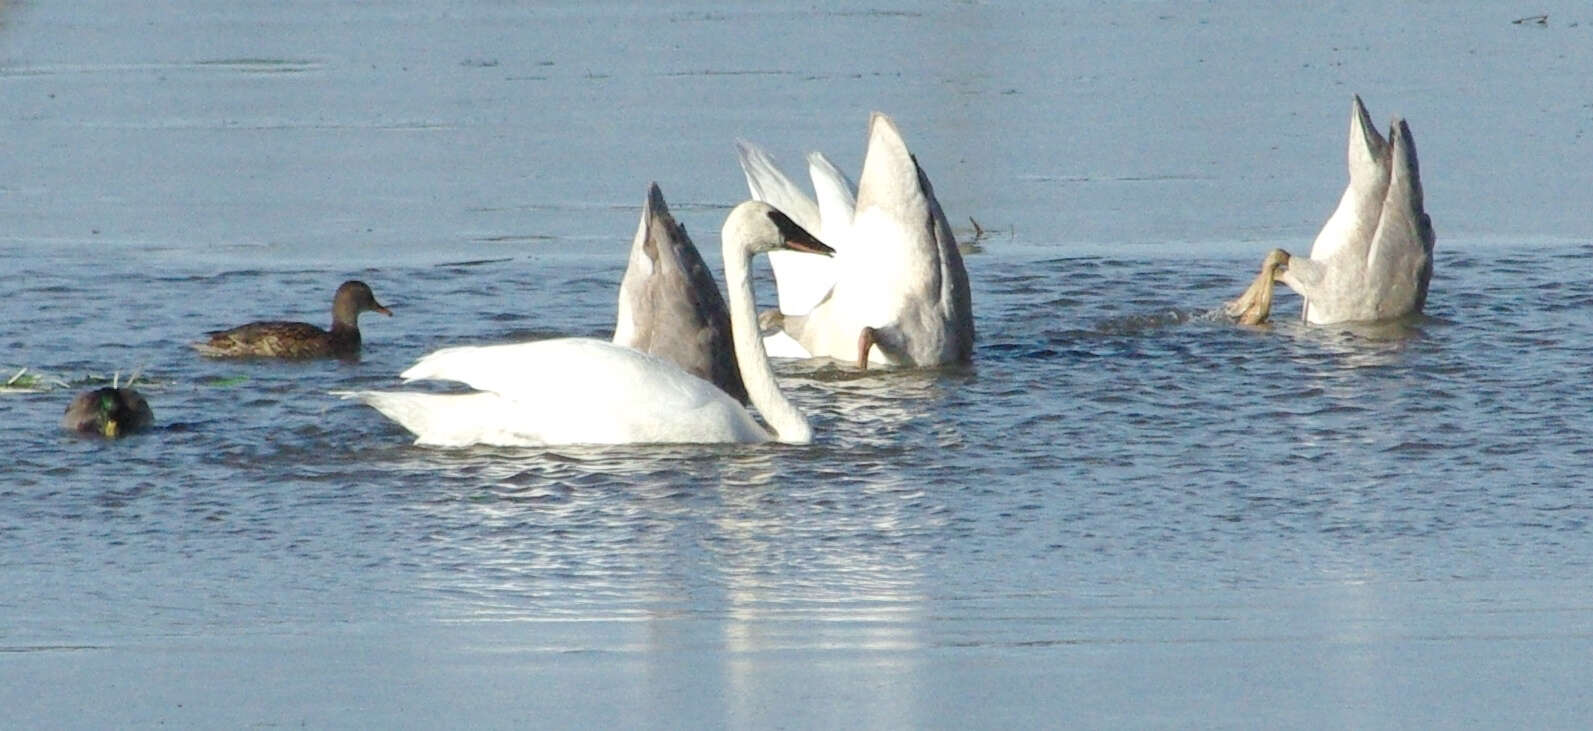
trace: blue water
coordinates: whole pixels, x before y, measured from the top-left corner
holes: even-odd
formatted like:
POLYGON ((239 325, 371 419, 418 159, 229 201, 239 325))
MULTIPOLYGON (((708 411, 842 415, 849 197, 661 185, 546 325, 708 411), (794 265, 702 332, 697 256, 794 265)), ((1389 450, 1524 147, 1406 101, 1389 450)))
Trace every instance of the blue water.
POLYGON ((0 371, 44 373, 44 389, 0 393, 0 704, 23 725, 598 726, 1581 726, 1592 630, 1588 484, 1593 475, 1593 297, 1585 125, 1587 23, 1560 9, 1541 30, 1479 6, 1367 32, 1355 5, 1303 15, 1251 4, 904 6, 874 10, 587 7, 520 9, 486 3, 460 6, 1 7, 0 259, 0 371), (782 383, 817 428, 812 446, 424 450, 373 411, 326 392, 396 385, 399 370, 442 345, 610 333, 619 278, 647 181, 655 178, 716 269, 718 224, 743 192, 730 141, 748 136, 792 162, 813 146, 856 168, 867 110, 894 113, 969 249, 979 340, 971 370, 865 374, 821 362, 780 364, 782 383), (1238 328, 1209 314, 1247 285, 1267 248, 1304 250, 1343 187, 1343 131, 1351 90, 1366 97, 1375 117, 1411 119, 1439 241, 1428 313, 1410 326, 1349 330, 1300 326, 1285 295, 1270 327, 1238 328), (365 318, 361 363, 224 363, 198 359, 184 344, 208 330, 266 317, 325 321, 332 288, 357 276, 396 314, 365 318), (60 432, 55 422, 76 389, 136 371, 159 428, 110 445, 60 432), (1435 59, 1394 75, 1411 36, 1435 59))

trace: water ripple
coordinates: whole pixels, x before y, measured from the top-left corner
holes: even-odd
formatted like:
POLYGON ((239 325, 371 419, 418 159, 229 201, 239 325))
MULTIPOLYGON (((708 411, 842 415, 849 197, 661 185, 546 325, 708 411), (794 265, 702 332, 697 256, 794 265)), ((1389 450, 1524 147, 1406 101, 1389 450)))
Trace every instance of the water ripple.
POLYGON ((122 605, 156 606, 175 624, 380 612, 395 595, 452 618, 639 616, 661 611, 895 611, 924 597, 986 597, 1019 585, 1043 591, 1135 585, 1292 584, 1360 577, 1419 581, 1432 576, 1512 577, 1588 565, 1589 502, 1579 492, 1593 470, 1593 398, 1582 385, 1593 372, 1592 284, 1564 278, 1565 260, 1586 256, 1588 246, 1528 255, 1510 249, 1441 253, 1428 316, 1390 328, 1313 328, 1290 319, 1293 296, 1282 296, 1278 321, 1262 328, 1234 328, 1209 313, 1244 287, 1254 263, 1229 260, 971 256, 981 336, 974 368, 860 374, 832 363, 780 363, 782 381, 818 429, 813 446, 434 450, 411 446, 404 432, 363 407, 326 396, 329 390, 391 386, 408 362, 437 346, 578 334, 607 335, 621 262, 503 258, 362 272, 93 270, 70 258, 26 257, 1 286, 8 360, 66 378, 144 367, 160 430, 110 445, 55 431, 68 391, 0 394, 3 452, 14 456, 0 498, 0 534, 10 547, 0 563, 47 621, 92 587, 122 605), (396 316, 366 321, 367 354, 361 363, 221 363, 195 358, 183 344, 205 330, 263 316, 324 320, 330 286, 355 274, 372 283, 396 316), (183 590, 193 580, 219 597, 183 590))

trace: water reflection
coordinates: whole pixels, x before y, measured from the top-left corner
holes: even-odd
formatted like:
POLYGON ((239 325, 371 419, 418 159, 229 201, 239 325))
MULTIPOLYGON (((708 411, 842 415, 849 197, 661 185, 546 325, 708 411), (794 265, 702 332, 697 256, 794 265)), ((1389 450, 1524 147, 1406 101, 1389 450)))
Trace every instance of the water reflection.
MULTIPOLYGON (((640 654, 644 659, 645 692, 662 701, 690 688, 691 695, 724 705, 700 711, 733 726, 773 724, 767 713, 792 690, 781 680, 787 663, 816 652, 866 652, 880 671, 901 680, 884 685, 870 712, 878 722, 913 716, 923 690, 914 683, 928 613, 921 560, 930 550, 924 539, 944 529, 942 518, 918 510, 923 491, 866 451, 852 469, 838 472, 810 448, 727 449, 705 448, 654 453, 636 449, 482 450, 439 451, 405 448, 394 469, 456 485, 412 506, 430 528, 421 553, 426 583, 440 597, 436 612, 467 621, 622 620, 606 638, 588 637, 586 648, 640 654)), ((854 692, 848 674, 835 674, 835 687, 804 686, 815 697, 854 692)), ((926 397, 938 391, 931 379, 920 383, 926 397)), ((854 385, 861 394, 876 387, 854 385)))
MULTIPOLYGON (((822 508, 834 498, 824 498, 814 505, 795 504, 779 493, 728 485, 720 488, 721 513, 715 517, 715 541, 724 584, 723 644, 728 705, 726 721, 732 727, 766 726, 780 721, 766 714, 793 690, 780 680, 781 658, 801 657, 820 650, 867 654, 880 673, 903 681, 881 684, 860 724, 875 727, 915 717, 920 690, 914 683, 925 620, 920 568, 913 559, 916 551, 898 549, 915 532, 914 519, 894 508, 901 484, 852 485, 864 495, 854 498, 865 509, 843 516, 822 508)), ((801 692, 815 698, 842 697, 855 691, 850 673, 821 674, 805 682, 801 692)))

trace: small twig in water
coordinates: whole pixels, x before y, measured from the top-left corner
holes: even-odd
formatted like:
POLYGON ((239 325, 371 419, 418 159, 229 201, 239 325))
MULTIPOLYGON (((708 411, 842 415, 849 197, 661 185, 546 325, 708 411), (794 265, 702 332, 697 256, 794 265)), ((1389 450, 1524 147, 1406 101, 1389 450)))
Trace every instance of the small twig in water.
POLYGON ((28 367, 22 367, 6 382, 5 386, 10 387, 14 385, 27 371, 28 367))
POLYGON ((1528 16, 1517 19, 1511 22, 1517 25, 1530 24, 1534 24, 1546 27, 1548 14, 1541 14, 1539 15, 1528 16))

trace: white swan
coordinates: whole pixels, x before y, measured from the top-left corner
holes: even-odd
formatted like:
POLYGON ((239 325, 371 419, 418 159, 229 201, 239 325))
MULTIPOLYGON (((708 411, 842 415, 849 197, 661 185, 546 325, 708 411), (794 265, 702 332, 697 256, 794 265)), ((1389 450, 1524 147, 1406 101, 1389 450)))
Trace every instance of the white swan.
POLYGON ((810 171, 819 200, 810 199, 776 167, 766 153, 747 142, 739 143, 741 163, 753 196, 789 213, 794 220, 817 229, 837 250, 834 260, 796 270, 772 258, 781 306, 780 329, 800 347, 792 355, 829 357, 869 365, 932 366, 971 361, 974 332, 969 282, 956 241, 928 179, 888 116, 876 112, 871 118, 867 153, 854 197, 850 183, 823 155, 809 155, 810 171))
POLYGON ((808 443, 813 432, 805 416, 783 395, 771 369, 758 332, 750 269, 752 255, 782 248, 819 253, 832 251, 772 206, 749 200, 732 210, 723 227, 723 247, 734 349, 751 401, 769 426, 765 430, 745 407, 717 387, 656 356, 602 340, 570 338, 516 344, 446 348, 424 357, 400 376, 406 380, 430 379, 462 382, 477 391, 466 394, 364 391, 339 394, 365 402, 418 436, 415 443, 434 446, 671 443, 763 442, 808 443))
POLYGON ((1424 306, 1433 267, 1434 231, 1424 208, 1416 148, 1406 121, 1395 118, 1387 141, 1377 132, 1359 96, 1353 97, 1348 150, 1349 183, 1338 206, 1317 236, 1308 259, 1298 258, 1279 248, 1269 253, 1258 277, 1245 294, 1228 305, 1228 313, 1249 324, 1264 321, 1270 308, 1272 281, 1282 282, 1303 297, 1302 319, 1313 324, 1395 319, 1420 312, 1424 306))
MULTIPOLYGON (((715 281, 685 229, 672 218, 657 183, 651 183, 619 292, 613 343, 669 359, 688 372, 713 383, 744 404, 748 396, 736 364, 728 309, 715 281)), ((827 259, 794 252, 778 252, 809 259, 827 259)))

